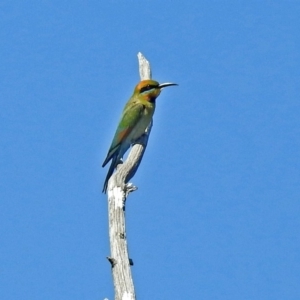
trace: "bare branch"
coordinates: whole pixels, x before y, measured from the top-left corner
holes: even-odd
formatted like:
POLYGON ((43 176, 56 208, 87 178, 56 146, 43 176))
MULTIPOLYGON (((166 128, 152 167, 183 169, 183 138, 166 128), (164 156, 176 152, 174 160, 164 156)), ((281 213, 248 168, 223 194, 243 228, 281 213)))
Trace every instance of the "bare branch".
MULTIPOLYGON (((111 263, 115 292, 115 300, 136 300, 130 265, 134 265, 132 259, 129 259, 127 244, 125 225, 125 205, 126 199, 129 193, 137 189, 137 188, 128 182, 135 174, 143 157, 151 130, 152 126, 152 121, 144 133, 135 143, 132 147, 127 158, 123 163, 118 165, 116 172, 109 179, 107 191, 108 199, 109 225, 109 231, 111 256, 106 258, 111 263)), ((150 64, 142 54, 138 52, 139 69, 141 80, 150 79, 151 77, 151 73, 150 64)))
POLYGON ((139 71, 141 80, 145 80, 150 79, 152 78, 151 69, 149 61, 145 58, 141 52, 139 52, 137 56, 138 56, 139 64, 139 71))

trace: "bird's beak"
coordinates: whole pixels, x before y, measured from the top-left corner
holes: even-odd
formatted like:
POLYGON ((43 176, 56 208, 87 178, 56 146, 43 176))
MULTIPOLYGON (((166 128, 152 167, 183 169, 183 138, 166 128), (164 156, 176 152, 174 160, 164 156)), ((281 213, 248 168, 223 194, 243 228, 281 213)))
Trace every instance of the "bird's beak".
POLYGON ((179 84, 173 83, 161 83, 163 84, 159 84, 158 88, 162 89, 162 88, 170 86, 176 86, 179 84))

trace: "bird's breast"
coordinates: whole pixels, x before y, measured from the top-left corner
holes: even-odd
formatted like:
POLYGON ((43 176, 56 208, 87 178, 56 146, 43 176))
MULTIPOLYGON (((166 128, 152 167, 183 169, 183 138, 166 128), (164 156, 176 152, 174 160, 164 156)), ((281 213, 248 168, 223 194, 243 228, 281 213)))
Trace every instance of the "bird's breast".
POLYGON ((153 106, 144 106, 144 109, 141 117, 139 121, 133 129, 130 135, 130 139, 132 143, 133 142, 137 139, 143 135, 146 129, 149 125, 152 119, 154 113, 155 107, 153 106))

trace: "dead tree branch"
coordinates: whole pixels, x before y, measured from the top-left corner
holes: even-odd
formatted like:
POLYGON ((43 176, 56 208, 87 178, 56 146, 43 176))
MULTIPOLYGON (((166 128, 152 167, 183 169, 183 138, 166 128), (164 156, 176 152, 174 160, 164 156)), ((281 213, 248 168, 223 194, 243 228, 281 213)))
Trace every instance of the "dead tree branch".
MULTIPOLYGON (((139 166, 146 148, 149 136, 152 126, 152 121, 144 135, 136 141, 136 142, 132 147, 128 156, 124 163, 118 165, 117 170, 111 177, 108 183, 107 193, 108 197, 109 227, 109 232, 111 256, 107 258, 111 264, 115 293, 115 300, 134 300, 136 299, 132 277, 130 266, 133 265, 133 261, 129 258, 128 253, 125 225, 125 205, 126 199, 129 193, 137 189, 133 184, 128 184, 129 180, 133 177, 139 166)), ((149 63, 141 53, 138 53, 140 80, 151 79, 151 71, 149 63)))

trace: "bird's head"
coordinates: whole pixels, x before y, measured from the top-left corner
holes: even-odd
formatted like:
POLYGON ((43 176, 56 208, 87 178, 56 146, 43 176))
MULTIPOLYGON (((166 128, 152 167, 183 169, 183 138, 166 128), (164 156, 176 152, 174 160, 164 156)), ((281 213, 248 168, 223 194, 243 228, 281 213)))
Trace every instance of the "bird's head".
POLYGON ((140 82, 139 82, 135 88, 134 93, 134 94, 138 96, 142 96, 145 99, 150 102, 155 102, 156 98, 160 95, 161 90, 165 87, 177 85, 178 84, 172 83, 164 83, 160 84, 156 81, 152 80, 144 80, 140 82))

